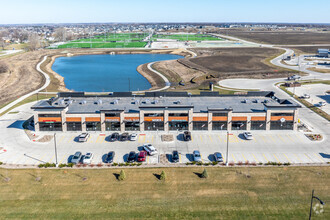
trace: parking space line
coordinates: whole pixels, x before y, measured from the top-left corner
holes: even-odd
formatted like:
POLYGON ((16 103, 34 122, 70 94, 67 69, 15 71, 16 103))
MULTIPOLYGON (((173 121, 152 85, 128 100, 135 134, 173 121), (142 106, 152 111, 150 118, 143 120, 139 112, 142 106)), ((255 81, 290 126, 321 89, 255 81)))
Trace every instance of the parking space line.
POLYGON ((58 141, 58 143, 61 143, 63 141, 64 137, 64 135, 62 135, 58 141))
POLYGON ((139 136, 138 141, 138 143, 142 143, 142 136, 139 136))
POLYGON ((179 154, 179 163, 183 162, 181 160, 181 154, 179 154))
POLYGON ((200 137, 202 143, 203 141, 202 135, 201 134, 200 137))
POLYGON ((219 134, 218 137, 218 138, 221 143, 222 141, 222 140, 219 134))
POLYGON ((93 136, 91 135, 89 139, 88 137, 87 143, 90 143, 92 139, 93 136))
POLYGON ((295 142, 295 140, 288 134, 285 135, 293 142, 295 142))
POLYGON ((274 156, 277 161, 280 162, 280 161, 275 154, 274 152, 273 154, 274 156))
POLYGON ((315 153, 314 154, 316 157, 317 158, 322 162, 325 163, 325 161, 319 156, 315 153))
POLYGON ((294 135, 301 141, 303 141, 303 139, 297 134, 294 135))
POLYGON ((276 141, 272 135, 269 135, 269 136, 272 140, 272 141, 276 143, 276 141))
POLYGON ((101 136, 99 135, 96 140, 96 141, 94 142, 99 143, 99 140, 101 136))
POLYGON ((263 154, 262 154, 264 158, 265 158, 268 163, 269 161, 265 155, 263 154))
POLYGON ((260 135, 261 139, 266 143, 267 142, 264 136, 263 138, 263 135, 260 135))
POLYGON ((252 155, 257 163, 259 163, 259 162, 255 155, 253 153, 252 155))
POLYGON ((236 163, 236 160, 233 154, 232 153, 232 157, 235 163, 236 163))
POLYGON ((282 135, 277 135, 282 142, 285 143, 286 141, 280 136, 282 135))
POLYGON ((304 154, 313 164, 313 160, 305 153, 304 154))
POLYGON ((242 154, 242 155, 244 159, 244 161, 248 161, 247 160, 243 153, 242 154))
POLYGON ((65 153, 60 160, 59 163, 60 165, 64 159, 67 155, 65 153))
POLYGON ((299 158, 297 154, 294 154, 297 158, 300 163, 302 163, 301 159, 299 158))
POLYGON ((147 156, 147 164, 149 164, 149 156, 147 156))
POLYGON ((283 154, 290 164, 291 163, 292 163, 290 159, 286 156, 287 155, 283 153, 283 154))
POLYGON ((102 136, 101 141, 101 143, 104 143, 106 138, 106 136, 102 136))
POLYGON ((151 139, 151 143, 153 143, 154 139, 154 135, 152 135, 151 139))
POLYGON ((211 143, 213 143, 213 140, 210 134, 209 136, 209 140, 210 138, 211 143))

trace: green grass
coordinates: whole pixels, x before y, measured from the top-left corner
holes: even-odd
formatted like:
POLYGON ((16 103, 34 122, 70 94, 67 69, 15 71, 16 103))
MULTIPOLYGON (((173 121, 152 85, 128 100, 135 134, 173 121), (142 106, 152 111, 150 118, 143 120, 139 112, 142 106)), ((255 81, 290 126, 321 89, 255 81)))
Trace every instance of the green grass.
POLYGON ((175 34, 171 35, 159 34, 158 35, 154 35, 152 38, 153 40, 162 39, 171 39, 181 41, 219 41, 224 39, 214 37, 209 35, 197 34, 175 34))
POLYGON ((106 43, 69 43, 61 45, 58 46, 59 50, 61 48, 141 48, 145 47, 147 43, 145 42, 110 42, 106 43))
MULTIPOLYGON (((58 170, 34 169, 8 170, 0 169, 0 174, 3 181, 0 182, 1 218, 6 219, 143 219, 308 219, 310 199, 312 189, 316 189, 314 194, 327 203, 330 199, 330 194, 327 186, 330 180, 329 167, 295 167, 239 168, 215 168, 207 167, 209 178, 201 179, 194 173, 201 173, 204 168, 200 167, 176 168, 125 169, 126 180, 118 182, 114 174, 119 174, 120 169, 76 169, 58 170), (165 182, 159 181, 153 174, 160 174, 163 169, 166 173, 167 178, 165 182), (8 182, 4 181, 8 176, 12 180, 8 182), (41 177, 41 181, 36 181, 36 177, 41 177), (83 177, 88 179, 83 181, 83 177)), ((315 219, 330 219, 329 208, 325 205, 325 212, 315 219)))
MULTIPOLYGON (((32 102, 43 99, 51 98, 52 96, 53 95, 39 94, 38 97, 35 93, 35 95, 33 95, 29 97, 18 103, 12 107, 10 108, 6 111, 0 114, 0 116, 1 116, 22 105, 32 102)), ((1 108, 7 105, 8 104, 4 105, 1 108)))

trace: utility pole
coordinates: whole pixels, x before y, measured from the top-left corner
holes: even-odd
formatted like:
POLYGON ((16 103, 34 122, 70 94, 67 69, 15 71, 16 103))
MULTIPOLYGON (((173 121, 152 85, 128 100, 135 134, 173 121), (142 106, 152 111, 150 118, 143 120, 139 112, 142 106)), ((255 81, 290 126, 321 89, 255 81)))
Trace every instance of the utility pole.
POLYGON ((57 168, 58 166, 57 153, 56 139, 56 133, 54 133, 54 144, 55 152, 55 156, 56 164, 55 162, 57 168))
POLYGON ((229 152, 228 154, 229 148, 229 131, 227 131, 227 145, 226 158, 226 166, 228 166, 228 158, 229 152))

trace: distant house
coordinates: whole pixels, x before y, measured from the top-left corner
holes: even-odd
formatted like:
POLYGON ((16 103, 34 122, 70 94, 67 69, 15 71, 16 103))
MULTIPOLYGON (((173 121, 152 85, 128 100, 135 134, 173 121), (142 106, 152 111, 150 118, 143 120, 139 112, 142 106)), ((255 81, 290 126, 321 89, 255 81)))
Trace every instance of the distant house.
POLYGON ((318 56, 321 57, 329 57, 329 52, 330 54, 329 49, 318 49, 318 56))

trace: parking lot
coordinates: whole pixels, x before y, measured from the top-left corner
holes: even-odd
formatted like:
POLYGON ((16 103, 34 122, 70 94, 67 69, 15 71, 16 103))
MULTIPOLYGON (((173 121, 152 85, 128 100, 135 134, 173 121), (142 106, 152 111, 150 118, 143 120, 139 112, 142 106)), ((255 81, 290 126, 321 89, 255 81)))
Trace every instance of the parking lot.
MULTIPOLYGON (((102 134, 91 131, 91 136, 86 143, 81 143, 77 142, 80 133, 65 133, 59 132, 56 134, 57 152, 58 163, 68 163, 75 152, 80 150, 84 155, 88 152, 94 153, 93 164, 100 163, 106 154, 110 151, 115 151, 116 155, 113 161, 118 163, 125 162, 130 151, 134 151, 137 153, 141 150, 143 143, 151 143, 158 150, 158 154, 154 156, 148 156, 145 163, 151 164, 164 163, 170 163, 168 155, 174 150, 180 151, 180 163, 185 163, 192 160, 192 154, 195 149, 200 151, 203 162, 208 162, 214 160, 212 155, 216 152, 221 152, 226 161, 226 151, 227 141, 226 132, 214 132, 192 131, 192 141, 184 142, 182 136, 182 132, 170 132, 174 137, 174 142, 161 142, 161 135, 165 133, 155 132, 149 132, 139 133, 139 138, 135 141, 117 142, 109 142, 109 136, 111 133, 102 134)), ((307 163, 323 163, 330 162, 329 148, 330 144, 327 138, 321 142, 311 142, 302 132, 290 131, 252 131, 254 139, 249 141, 245 140, 242 135, 242 131, 233 131, 229 138, 229 154, 228 161, 237 163, 246 161, 260 163, 274 162, 307 163)), ((16 108, 17 114, 7 114, 1 117, 0 124, 0 131, 1 135, 0 142, 0 161, 9 164, 16 164, 37 165, 43 163, 55 163, 55 159, 54 140, 44 143, 36 142, 30 140, 22 128, 23 122, 31 116, 31 112, 29 108, 33 103, 16 108)), ((55 133, 45 133, 41 132, 39 138, 45 135, 52 135, 55 133)))
MULTIPOLYGON (((105 155, 110 151, 115 151, 116 155, 113 162, 119 163, 126 162, 129 151, 134 151, 137 153, 142 150, 143 143, 151 143, 158 150, 158 154, 153 156, 147 156, 145 164, 156 164, 160 162, 160 155, 166 155, 167 159, 165 163, 171 163, 171 153, 176 149, 180 154, 180 163, 185 163, 193 160, 192 152, 196 149, 200 151, 203 162, 209 162, 214 161, 213 153, 217 152, 221 152, 226 162, 227 136, 225 132, 217 133, 193 132, 191 141, 187 142, 183 141, 182 133, 172 133, 176 139, 172 142, 161 142, 161 133, 153 132, 148 133, 140 133, 137 141, 128 141, 122 142, 118 141, 112 142, 109 141, 109 134, 105 134, 93 133, 85 144, 77 141, 79 133, 57 133, 56 138, 57 153, 58 163, 69 163, 75 151, 80 151, 84 154, 91 151, 94 155, 93 164, 103 163, 105 155)), ((287 131, 285 132, 273 132, 269 133, 261 132, 257 132, 253 133, 253 140, 245 140, 241 132, 234 132, 229 137, 229 153, 228 162, 243 163, 247 161, 258 163, 276 162, 287 163, 323 163, 330 162, 330 160, 326 152, 321 152, 316 148, 311 148, 312 142, 299 132, 287 131)), ((23 152, 17 152, 9 150, 4 154, 0 154, 0 161, 11 164, 23 164, 36 165, 42 163, 55 163, 55 158, 54 141, 52 140, 48 143, 30 143, 34 147, 29 147, 23 152)))

